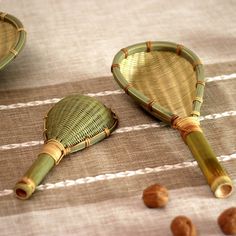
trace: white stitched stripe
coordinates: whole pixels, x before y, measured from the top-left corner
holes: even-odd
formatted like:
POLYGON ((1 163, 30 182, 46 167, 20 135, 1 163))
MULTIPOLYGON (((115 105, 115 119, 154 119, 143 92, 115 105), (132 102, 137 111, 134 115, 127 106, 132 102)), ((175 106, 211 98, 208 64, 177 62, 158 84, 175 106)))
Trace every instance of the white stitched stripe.
POLYGON ((223 75, 212 77, 206 77, 206 82, 220 81, 223 80, 235 79, 236 77, 236 73, 234 73, 227 75, 223 75))
POLYGON ((41 101, 32 101, 25 103, 19 103, 7 105, 0 105, 0 110, 6 110, 19 108, 30 107, 44 105, 49 104, 53 104, 58 102, 62 99, 60 98, 51 98, 53 99, 49 99, 41 101))
POLYGON ((42 141, 32 141, 21 143, 9 144, 0 146, 0 151, 7 150, 15 149, 17 148, 30 147, 39 145, 44 143, 44 141, 40 140, 42 141))
POLYGON ((0 197, 8 195, 13 193, 13 190, 11 189, 6 189, 1 191, 0 192, 0 197))
MULTIPOLYGON (((40 101, 32 101, 24 103, 19 103, 7 105, 0 105, 0 110, 6 110, 19 108, 30 107, 45 105, 50 104, 54 104, 60 101, 63 98, 51 98, 53 99, 49 99, 40 101)), ((116 90, 112 91, 104 91, 96 93, 89 93, 84 95, 86 95, 92 97, 106 96, 111 95, 115 95, 125 93, 121 90, 116 90)))
MULTIPOLYGON (((197 162, 195 161, 187 161, 185 162, 179 163, 171 165, 165 165, 152 168, 146 168, 135 170, 130 170, 121 172, 104 174, 99 175, 90 177, 79 178, 75 180, 66 180, 55 183, 48 183, 37 186, 37 190, 44 190, 62 188, 79 185, 91 183, 106 180, 116 179, 134 176, 160 172, 164 171, 181 169, 191 167, 197 166, 197 162)), ((221 162, 222 162, 236 159, 236 152, 230 155, 222 155, 216 158, 221 162)), ((5 190, 0 191, 0 197, 8 195, 13 193, 13 190, 9 189, 5 189, 5 190)))
MULTIPOLYGON (((6 110, 20 108, 37 106, 56 103, 62 99, 63 98, 51 98, 53 99, 48 99, 40 101, 32 101, 24 103, 19 103, 7 105, 0 105, 0 110, 6 110)), ((96 93, 89 93, 84 95, 87 95, 93 97, 105 96, 122 94, 125 92, 122 90, 114 90, 112 91, 104 91, 96 93)), ((224 80, 232 79, 236 78, 236 73, 232 73, 234 74, 216 76, 214 77, 208 77, 206 78, 206 82, 210 82, 224 80)))
MULTIPOLYGON (((117 129, 112 133, 123 133, 137 131, 152 128, 158 128, 162 127, 167 126, 167 125, 161 122, 160 123, 156 123, 142 124, 134 126, 122 127, 117 129)), ((13 149, 20 148, 35 146, 45 143, 41 140, 38 141, 30 141, 22 143, 8 144, 0 146, 0 151, 9 150, 13 149)), ((209 120, 213 120, 226 117, 235 116, 236 116, 236 111, 228 111, 221 113, 217 113, 199 117, 200 121, 209 120)))
POLYGON ((133 126, 128 127, 124 127, 116 129, 113 133, 122 133, 136 131, 152 128, 158 128, 162 127, 167 126, 167 125, 161 122, 159 123, 154 123, 144 124, 133 126))
POLYGON ((126 93, 122 90, 114 90, 110 91, 104 91, 96 93, 88 93, 84 95, 86 95, 92 97, 107 96, 112 95, 116 95, 126 93))
POLYGON ((236 116, 236 111, 225 111, 227 112, 219 113, 211 114, 204 116, 199 117, 200 122, 201 121, 208 120, 212 120, 226 117, 235 116, 236 116))

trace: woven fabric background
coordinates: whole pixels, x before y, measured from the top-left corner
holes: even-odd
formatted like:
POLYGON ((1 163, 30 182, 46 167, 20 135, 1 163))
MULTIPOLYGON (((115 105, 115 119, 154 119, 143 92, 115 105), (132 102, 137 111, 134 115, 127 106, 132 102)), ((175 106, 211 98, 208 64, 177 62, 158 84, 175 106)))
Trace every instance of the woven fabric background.
POLYGON ((232 0, 220 1, 155 0, 111 1, 33 0, 0 0, 0 10, 17 16, 23 23, 28 32, 27 44, 24 50, 11 64, 0 73, 0 235, 149 235, 170 236, 170 222, 176 215, 188 215, 195 224, 200 235, 222 235, 216 221, 219 214, 228 207, 235 206, 236 194, 225 200, 215 199, 205 181, 190 152, 181 139, 178 133, 151 117, 120 90, 110 73, 110 66, 114 55, 121 48, 139 42, 151 40, 163 40, 177 42, 191 48, 204 61, 207 80, 204 101, 201 114, 201 123, 207 137, 214 150, 236 184, 236 2, 232 0), (15 198, 12 192, 13 186, 35 159, 42 143, 43 117, 52 106, 63 97, 75 93, 87 94, 97 98, 115 111, 120 121, 118 129, 107 139, 85 150, 67 157, 48 175, 29 201, 21 201, 15 198), (156 182, 166 185, 170 191, 170 202, 164 210, 149 209, 144 206, 141 198, 143 189, 156 182))

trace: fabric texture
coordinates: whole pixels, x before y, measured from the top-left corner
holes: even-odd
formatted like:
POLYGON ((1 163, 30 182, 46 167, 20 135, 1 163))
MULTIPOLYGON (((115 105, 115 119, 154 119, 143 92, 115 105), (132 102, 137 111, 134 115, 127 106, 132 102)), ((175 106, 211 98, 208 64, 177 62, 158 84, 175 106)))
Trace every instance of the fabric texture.
POLYGON ((155 0, 113 1, 73 1, 51 0, 33 1, 0 0, 0 11, 7 12, 19 18, 28 32, 26 46, 20 55, 0 73, 0 235, 156 235, 171 236, 170 223, 176 215, 185 215, 192 219, 200 235, 223 235, 217 224, 217 218, 224 209, 235 205, 236 193, 227 199, 219 200, 214 197, 193 157, 177 131, 173 130, 149 115, 119 88, 109 72, 113 57, 120 48, 136 43, 151 40, 161 40, 177 42, 193 50, 203 61, 207 79, 203 105, 201 111, 201 125, 208 140, 220 161, 225 167, 236 185, 236 28, 235 1, 193 1, 155 0), (30 200, 24 201, 16 199, 12 191, 15 184, 35 159, 43 142, 43 118, 50 108, 64 96, 77 93, 85 94, 96 98, 114 111, 119 118, 119 126, 110 137, 89 148, 71 155, 63 159, 60 164, 49 173, 30 200), (169 190, 170 201, 165 209, 147 209, 141 199, 143 189, 154 183, 164 184, 169 190))

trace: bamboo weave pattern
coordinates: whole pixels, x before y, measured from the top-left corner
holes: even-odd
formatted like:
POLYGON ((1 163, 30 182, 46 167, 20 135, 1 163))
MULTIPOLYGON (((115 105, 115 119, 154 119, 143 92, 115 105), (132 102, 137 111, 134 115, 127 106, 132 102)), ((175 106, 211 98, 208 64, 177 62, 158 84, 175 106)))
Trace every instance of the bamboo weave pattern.
POLYGON ((22 49, 25 43, 26 39, 26 32, 22 24, 18 19, 13 16, 6 13, 4 13, 0 12, 0 70, 3 68, 13 60, 19 53, 22 49))
POLYGON ((102 132, 107 128, 111 128, 114 124, 113 113, 109 110, 103 105, 95 99, 87 96, 79 95, 72 95, 63 99, 54 106, 49 112, 46 121, 46 135, 48 140, 55 139, 62 143, 65 147, 69 147, 77 144, 83 141, 87 138, 91 138, 98 134, 102 132))
POLYGON ((168 108, 173 113, 182 116, 189 116, 192 111, 192 104, 195 94, 196 76, 192 66, 188 61, 172 52, 162 52, 153 51, 149 52, 134 53, 126 58, 128 59, 122 61, 120 66, 121 72, 127 80, 136 89, 143 92, 146 96, 155 101, 164 107, 168 108))

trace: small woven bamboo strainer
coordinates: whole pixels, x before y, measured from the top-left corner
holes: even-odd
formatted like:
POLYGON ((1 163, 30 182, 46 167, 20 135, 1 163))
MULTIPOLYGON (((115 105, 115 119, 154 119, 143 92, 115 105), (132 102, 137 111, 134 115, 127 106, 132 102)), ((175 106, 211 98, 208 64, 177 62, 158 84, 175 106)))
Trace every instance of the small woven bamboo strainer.
POLYGON ((232 182, 225 170, 220 164, 205 137, 199 123, 200 109, 203 99, 205 81, 203 67, 198 57, 192 51, 181 45, 168 42, 147 42, 134 45, 124 48, 115 55, 112 66, 112 72, 115 79, 121 87, 145 109, 151 114, 169 125, 173 128, 179 130, 183 139, 190 149, 203 173, 215 196, 219 198, 224 198, 230 195, 233 189, 232 182))
POLYGON ((21 22, 15 17, 9 14, 0 12, 0 70, 4 68, 7 65, 19 54, 23 47, 26 41, 26 32, 21 22))
POLYGON ((36 187, 53 167, 59 163, 64 156, 81 150, 102 140, 110 135, 117 126, 118 120, 114 113, 100 102, 93 98, 81 95, 72 95, 63 99, 56 104, 54 106, 49 112, 45 119, 44 135, 45 139, 45 143, 37 159, 16 185, 15 190, 16 196, 21 199, 28 199, 36 189, 36 187))

